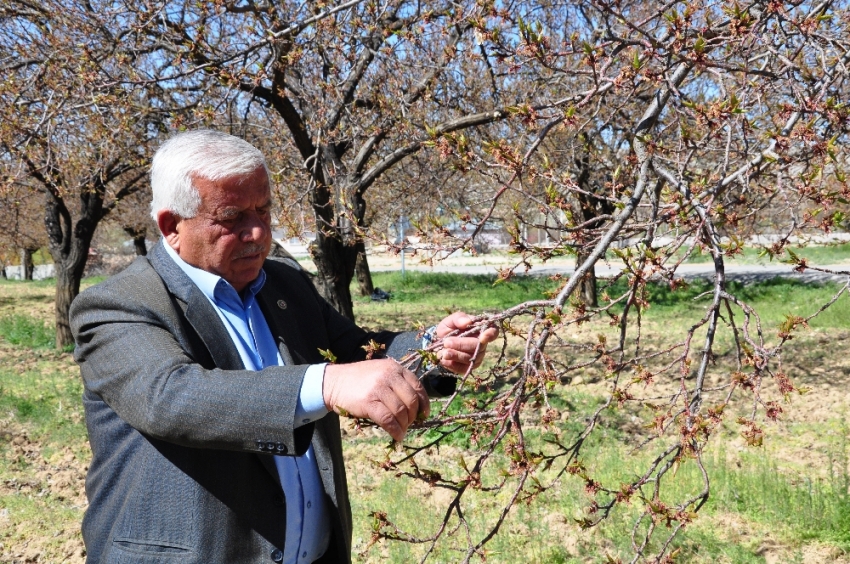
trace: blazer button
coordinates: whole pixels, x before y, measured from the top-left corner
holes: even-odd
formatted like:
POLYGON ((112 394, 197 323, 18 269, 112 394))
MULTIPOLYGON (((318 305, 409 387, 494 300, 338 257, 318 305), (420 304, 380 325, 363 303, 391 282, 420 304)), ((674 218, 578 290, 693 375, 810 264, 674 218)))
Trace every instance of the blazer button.
POLYGON ((266 449, 269 451, 274 451, 275 449, 275 443, 271 442, 268 442, 266 445, 266 449))
POLYGON ((273 505, 277 507, 284 507, 285 505, 285 499, 283 495, 275 495, 272 500, 273 505))
POLYGON ((265 443, 261 441, 256 441, 256 443, 258 450, 263 451, 265 451, 265 443))
POLYGON ((280 549, 276 549, 272 551, 271 556, 272 561, 276 563, 282 563, 284 559, 284 554, 280 549))
POLYGON ((277 453, 281 454, 285 454, 288 450, 285 444, 281 443, 277 443, 275 449, 277 453))

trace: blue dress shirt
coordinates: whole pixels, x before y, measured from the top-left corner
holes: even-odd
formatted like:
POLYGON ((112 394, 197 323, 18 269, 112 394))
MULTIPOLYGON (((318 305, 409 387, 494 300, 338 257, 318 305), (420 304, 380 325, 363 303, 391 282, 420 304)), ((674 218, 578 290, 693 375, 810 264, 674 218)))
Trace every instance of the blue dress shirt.
MULTIPOLYGON (((171 257, 209 300, 220 317, 247 370, 259 370, 266 367, 283 365, 272 334, 255 298, 265 282, 266 276, 264 271, 244 290, 242 296, 226 281, 218 276, 188 264, 166 243, 165 248, 171 257)), ((330 537, 330 519, 312 445, 302 457, 274 456, 286 500, 286 534, 283 561, 288 564, 310 563, 319 558, 327 549, 330 537)), ((322 394, 322 386, 325 364, 309 366, 304 377, 295 413, 296 428, 328 414, 322 394)))

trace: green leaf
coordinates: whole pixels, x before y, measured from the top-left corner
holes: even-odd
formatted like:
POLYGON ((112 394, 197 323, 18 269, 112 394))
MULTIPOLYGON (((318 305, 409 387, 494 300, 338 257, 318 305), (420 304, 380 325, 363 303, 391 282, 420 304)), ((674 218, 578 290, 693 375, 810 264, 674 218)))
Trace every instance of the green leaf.
POLYGON ((330 363, 337 363, 337 356, 329 349, 325 350, 320 348, 318 350, 320 355, 330 363))

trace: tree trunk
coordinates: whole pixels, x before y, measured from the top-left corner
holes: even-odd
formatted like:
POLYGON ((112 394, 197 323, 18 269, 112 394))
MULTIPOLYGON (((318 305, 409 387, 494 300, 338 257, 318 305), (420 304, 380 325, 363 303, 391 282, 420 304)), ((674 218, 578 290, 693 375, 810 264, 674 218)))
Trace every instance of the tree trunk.
POLYGON ((55 305, 56 347, 61 349, 74 344, 73 336, 69 325, 69 312, 72 301, 79 294, 81 275, 75 277, 73 265, 70 269, 60 263, 54 263, 56 278, 55 305))
POLYGON ((63 200, 54 194, 46 194, 47 201, 45 207, 45 225, 48 235, 50 253, 53 258, 56 281, 55 311, 56 347, 62 349, 74 344, 73 336, 70 329, 69 312, 72 301, 79 294, 80 284, 87 261, 91 243, 98 223, 102 216, 103 191, 93 190, 81 197, 83 213, 75 224, 63 200))
POLYGON ((134 244, 135 252, 137 256, 147 256, 146 238, 144 234, 137 236, 133 239, 134 244))
MULTIPOLYGON (((589 156, 592 148, 586 135, 582 134, 587 150, 583 152, 581 158, 576 160, 577 171, 576 182, 583 191, 578 195, 581 219, 585 222, 589 222, 603 215, 611 215, 614 211, 613 204, 604 198, 596 195, 603 189, 603 184, 592 182, 589 156)), ((594 264, 585 275, 581 283, 580 299, 587 307, 598 307, 597 286, 597 281, 594 264)), ((583 263, 589 255, 589 249, 584 250, 580 246, 577 256, 576 268, 583 263)))
POLYGON ((27 281, 33 281, 34 267, 32 258, 33 254, 36 249, 26 248, 22 248, 20 251, 21 273, 21 279, 27 281))
MULTIPOLYGON (((584 276, 581 282, 579 296, 582 302, 589 307, 598 307, 597 284, 597 280, 595 272, 595 264, 584 276)), ((576 260, 576 269, 586 260, 588 255, 579 253, 576 260)))
POLYGON ((356 259, 356 247, 344 245, 338 238, 327 236, 319 230, 316 240, 310 245, 310 251, 317 270, 316 282, 318 291, 336 310, 346 317, 354 321, 353 304, 350 289, 350 283, 353 278, 356 259))
POLYGON ((356 246, 358 251, 356 257, 355 270, 361 296, 370 296, 374 291, 374 287, 365 251, 365 245, 363 241, 359 240, 356 246))
POLYGON ((3 280, 8 279, 8 278, 5 265, 2 265, 0 268, 0 278, 5 279, 3 280))
MULTIPOLYGON (((370 296, 374 291, 374 287, 366 254, 364 240, 359 234, 355 234, 356 239, 355 244, 356 259, 355 260, 355 271, 361 296, 370 296)), ((365 222, 366 202, 363 191, 359 189, 354 191, 353 198, 353 207, 356 221, 358 228, 357 232, 362 232, 366 226, 365 222)))
POLYGON ((124 227, 124 231, 133 238, 134 249, 136 256, 147 256, 146 237, 146 228, 138 229, 130 227, 124 227))

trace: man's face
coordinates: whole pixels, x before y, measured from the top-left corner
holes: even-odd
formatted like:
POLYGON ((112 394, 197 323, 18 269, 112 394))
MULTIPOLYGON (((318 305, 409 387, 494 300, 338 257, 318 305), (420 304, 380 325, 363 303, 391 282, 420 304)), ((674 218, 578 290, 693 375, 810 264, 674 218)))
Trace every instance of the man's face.
POLYGON ((271 198, 268 177, 264 169, 260 168, 249 175, 226 178, 215 182, 197 176, 192 181, 201 196, 201 203, 195 217, 189 219, 179 218, 175 228, 177 236, 169 241, 183 260, 194 266, 222 277, 240 292, 258 276, 271 245, 271 222, 270 218, 271 198))

